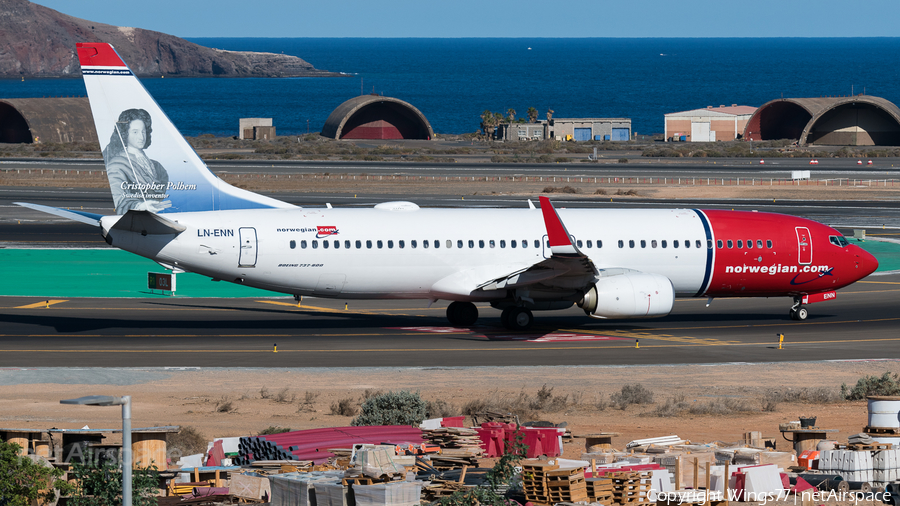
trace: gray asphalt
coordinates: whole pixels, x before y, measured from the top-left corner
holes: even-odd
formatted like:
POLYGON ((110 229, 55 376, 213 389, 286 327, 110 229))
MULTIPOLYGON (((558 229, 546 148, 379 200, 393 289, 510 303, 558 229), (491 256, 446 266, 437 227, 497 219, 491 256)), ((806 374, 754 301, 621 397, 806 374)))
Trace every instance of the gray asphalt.
POLYGON ((662 319, 605 321, 589 319, 578 309, 536 313, 536 329, 521 333, 506 331, 500 326, 499 311, 481 305, 479 322, 474 328, 450 329, 444 317, 445 303, 428 309, 426 301, 350 301, 346 311, 343 300, 304 298, 300 308, 290 299, 72 299, 47 306, 35 298, 0 297, 0 367, 441 367, 460 366, 692 364, 900 358, 900 317, 895 310, 900 287, 900 275, 874 276, 840 291, 836 300, 809 306, 810 318, 803 323, 788 319, 789 299, 717 299, 707 308, 705 299, 679 299, 672 314, 662 319), (778 350, 778 333, 785 334, 784 348, 778 350))

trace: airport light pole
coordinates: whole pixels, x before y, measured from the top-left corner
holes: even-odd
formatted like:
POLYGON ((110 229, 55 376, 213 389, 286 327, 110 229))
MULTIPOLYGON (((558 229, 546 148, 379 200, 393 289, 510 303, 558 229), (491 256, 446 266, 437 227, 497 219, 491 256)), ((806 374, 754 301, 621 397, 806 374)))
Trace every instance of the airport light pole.
POLYGON ((99 406, 122 406, 122 428, 123 432, 122 455, 122 506, 132 506, 132 459, 131 426, 131 396, 104 396, 94 395, 71 399, 61 400, 60 404, 69 404, 99 406))

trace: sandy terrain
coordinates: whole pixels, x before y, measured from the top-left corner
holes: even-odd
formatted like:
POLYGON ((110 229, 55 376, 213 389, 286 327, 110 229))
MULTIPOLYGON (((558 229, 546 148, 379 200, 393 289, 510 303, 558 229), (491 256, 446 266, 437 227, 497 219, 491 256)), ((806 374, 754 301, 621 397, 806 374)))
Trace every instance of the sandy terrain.
MULTIPOLYGON (((443 401, 459 409, 471 400, 514 397, 523 392, 532 398, 545 383, 555 394, 568 396, 568 406, 562 411, 541 413, 536 417, 558 423, 566 421, 575 435, 607 431, 622 433, 613 443, 617 448, 634 439, 674 434, 695 442, 738 441, 746 431, 762 431, 765 436, 779 436, 779 450, 791 447, 777 432, 778 424, 795 419, 800 415, 817 415, 820 427, 839 429, 836 440, 861 431, 868 421, 865 401, 822 404, 779 403, 774 412, 761 411, 765 394, 807 387, 826 387, 836 392, 843 382, 852 386, 860 376, 900 372, 900 361, 863 361, 762 364, 739 363, 716 365, 605 367, 394 368, 339 369, 198 369, 176 370, 152 369, 8 369, 0 371, 0 428, 115 428, 121 425, 119 409, 59 405, 58 400, 92 394, 133 396, 133 427, 173 424, 196 426, 206 437, 252 435, 271 425, 298 429, 348 425, 352 417, 332 415, 329 407, 338 400, 349 398, 358 401, 366 390, 417 390, 427 401, 443 401), (708 415, 662 418, 648 413, 668 398, 680 394, 688 403, 730 398, 745 401, 757 410, 750 413, 719 416, 708 415), (597 404, 630 383, 640 383, 653 392, 656 405, 598 409, 597 404), (224 402, 231 402, 231 412, 217 412, 224 402), (268 389, 268 398, 262 398, 262 388, 268 389), (276 399, 283 390, 285 403, 276 399)), ((584 448, 581 440, 566 446, 566 456, 578 457, 584 448)))

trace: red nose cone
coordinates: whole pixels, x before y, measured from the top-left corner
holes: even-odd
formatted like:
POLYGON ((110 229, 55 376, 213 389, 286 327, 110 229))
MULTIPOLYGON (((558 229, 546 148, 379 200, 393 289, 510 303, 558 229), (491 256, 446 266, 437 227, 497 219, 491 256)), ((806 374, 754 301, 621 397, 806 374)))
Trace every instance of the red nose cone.
POLYGON ((871 254, 858 246, 855 247, 856 253, 855 251, 859 280, 874 272, 878 268, 879 264, 876 258, 871 254))

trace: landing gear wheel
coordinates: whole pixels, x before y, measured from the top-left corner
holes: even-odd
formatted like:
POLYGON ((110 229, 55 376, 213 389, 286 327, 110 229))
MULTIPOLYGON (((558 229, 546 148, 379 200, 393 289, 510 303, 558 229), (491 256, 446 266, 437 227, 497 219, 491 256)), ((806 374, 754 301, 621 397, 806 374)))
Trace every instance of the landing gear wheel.
POLYGON ((515 308, 513 305, 502 310, 501 315, 501 323, 503 327, 507 329, 511 329, 510 324, 510 317, 511 313, 515 308))
POLYGON ((531 311, 523 307, 513 307, 507 319, 508 324, 507 327, 511 330, 527 330, 533 323, 533 315, 531 311))
POLYGON ((801 321, 806 320, 808 316, 808 311, 805 307, 800 307, 796 309, 791 309, 790 313, 790 317, 794 320, 801 321))
POLYGON ((465 302, 455 301, 449 305, 446 312, 447 318, 452 325, 457 326, 471 326, 477 321, 478 315, 478 311, 475 305, 470 302, 465 302))

